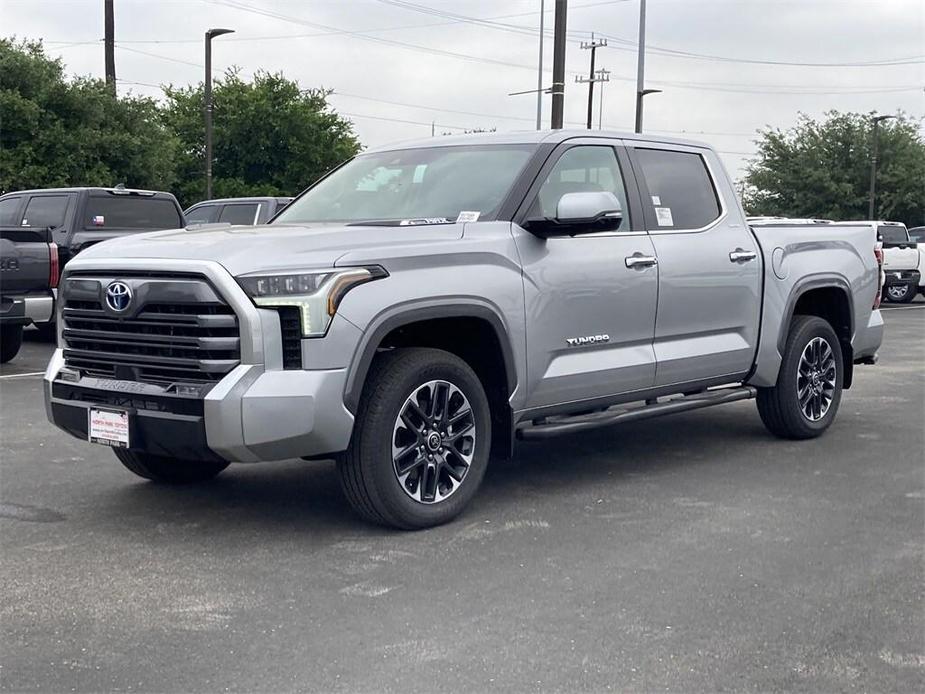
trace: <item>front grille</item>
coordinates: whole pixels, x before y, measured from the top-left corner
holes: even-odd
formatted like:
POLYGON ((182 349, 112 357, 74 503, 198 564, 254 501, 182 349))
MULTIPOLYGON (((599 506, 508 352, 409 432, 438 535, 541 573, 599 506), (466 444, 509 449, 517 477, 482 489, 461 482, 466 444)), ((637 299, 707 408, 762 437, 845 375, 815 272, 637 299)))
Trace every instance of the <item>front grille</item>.
POLYGON ((99 299, 111 279, 77 277, 68 281, 64 290, 63 323, 64 356, 66 365, 90 376, 159 384, 216 382, 240 362, 240 339, 237 316, 204 279, 186 278, 174 280, 141 278, 124 280, 133 284, 141 303, 132 307, 131 317, 120 317, 105 309, 99 299))

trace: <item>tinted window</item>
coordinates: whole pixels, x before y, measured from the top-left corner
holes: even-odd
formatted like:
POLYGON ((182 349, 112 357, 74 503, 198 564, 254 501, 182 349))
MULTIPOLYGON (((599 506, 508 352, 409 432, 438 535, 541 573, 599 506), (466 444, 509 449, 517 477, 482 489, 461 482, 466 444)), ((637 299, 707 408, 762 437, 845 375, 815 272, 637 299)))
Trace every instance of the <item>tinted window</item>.
POLYGON ((636 153, 650 198, 644 201, 647 226, 651 229, 665 228, 684 229, 696 229, 707 225, 718 218, 720 209, 715 190, 703 158, 697 154, 663 150, 637 149, 636 153))
POLYGON ((360 155, 324 179, 291 204, 274 219, 274 223, 297 223, 327 221, 356 222, 375 220, 395 221, 424 219, 456 221, 461 211, 477 213, 480 220, 493 218, 524 165, 534 151, 534 146, 508 145, 452 146, 417 148, 360 155))
POLYGON ((210 221, 217 206, 213 205, 203 205, 189 210, 184 214, 187 224, 206 223, 210 221))
POLYGON ((605 191, 613 193, 619 201, 624 214, 619 229, 625 230, 629 228, 629 216, 625 190, 616 155, 612 147, 604 146, 577 146, 569 149, 559 158, 537 194, 537 198, 531 207, 528 217, 544 217, 551 218, 556 216, 558 203, 562 196, 568 193, 605 191))
POLYGON ((220 222, 241 225, 253 225, 258 210, 258 206, 255 202, 254 204, 229 204, 225 205, 221 212, 217 221, 220 222))
POLYGON ((882 225, 877 228, 878 237, 883 243, 898 244, 908 243, 909 237, 907 230, 904 226, 892 225, 882 225))
POLYGON ((84 222, 85 228, 170 229, 182 227, 183 223, 177 208, 172 200, 165 198, 156 198, 125 195, 106 195, 89 197, 84 222))
POLYGON ((61 195, 59 196, 39 196, 31 198, 26 208, 22 221, 22 226, 37 227, 57 227, 63 225, 69 196, 61 195))
POLYGON ((9 197, 11 198, 0 199, 0 226, 19 226, 18 212, 21 204, 22 198, 16 197, 9 197))
POLYGON ((912 229, 908 230, 911 238, 915 241, 920 243, 925 242, 925 227, 917 227, 912 229))

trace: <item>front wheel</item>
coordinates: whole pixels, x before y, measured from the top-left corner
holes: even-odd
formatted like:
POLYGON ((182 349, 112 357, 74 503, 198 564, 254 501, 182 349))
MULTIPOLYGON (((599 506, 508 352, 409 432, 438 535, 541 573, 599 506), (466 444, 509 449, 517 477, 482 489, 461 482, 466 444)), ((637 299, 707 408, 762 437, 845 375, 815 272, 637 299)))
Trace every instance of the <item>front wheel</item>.
POLYGON ((215 477, 230 464, 226 461, 218 461, 178 460, 171 458, 119 448, 112 449, 116 456, 128 470, 141 477, 158 483, 169 484, 183 484, 207 481, 215 477))
POLYGON ((796 315, 791 323, 776 386, 758 389, 757 404, 760 416, 767 429, 776 436, 789 439, 808 439, 821 435, 834 421, 840 402, 843 380, 843 356, 838 338, 830 324, 820 317, 796 315))
POLYGON ((403 529, 416 529, 439 525, 457 516, 473 497, 484 475, 490 450, 491 424, 488 400, 479 379, 467 363, 450 353, 435 349, 412 348, 395 350, 379 356, 372 366, 357 415, 354 435, 349 448, 338 463, 339 476, 346 497, 361 516, 370 521, 403 529))
POLYGON ((896 303, 908 303, 912 301, 916 294, 916 287, 911 284, 898 284, 887 287, 884 291, 884 296, 889 302, 896 303))

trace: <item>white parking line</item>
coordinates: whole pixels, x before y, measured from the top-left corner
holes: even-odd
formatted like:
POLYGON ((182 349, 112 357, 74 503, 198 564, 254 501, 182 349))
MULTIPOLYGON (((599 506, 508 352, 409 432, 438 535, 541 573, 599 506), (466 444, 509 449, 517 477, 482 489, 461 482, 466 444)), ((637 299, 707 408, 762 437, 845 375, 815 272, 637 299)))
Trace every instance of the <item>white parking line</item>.
POLYGON ((8 379, 30 377, 43 376, 45 372, 43 371, 41 372, 35 372, 15 374, 0 375, 0 379, 8 379))
POLYGON ((908 309, 925 309, 925 304, 917 304, 919 305, 906 306, 886 307, 882 307, 881 311, 910 310, 908 309))

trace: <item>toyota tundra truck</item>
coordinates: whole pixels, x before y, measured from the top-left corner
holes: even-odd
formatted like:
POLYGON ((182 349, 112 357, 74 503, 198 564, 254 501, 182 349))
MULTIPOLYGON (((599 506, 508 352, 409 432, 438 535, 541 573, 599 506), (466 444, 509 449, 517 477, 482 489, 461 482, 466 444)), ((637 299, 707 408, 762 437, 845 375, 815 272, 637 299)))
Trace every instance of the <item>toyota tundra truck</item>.
POLYGON ((408 530, 447 522, 466 508, 482 481, 489 460, 511 456, 517 440, 535 441, 641 419, 754 398, 765 427, 778 438, 807 439, 821 435, 833 422, 857 364, 875 362, 883 331, 878 240, 872 227, 833 224, 749 227, 718 154, 707 145, 659 137, 578 131, 443 137, 363 152, 314 183, 267 226, 215 226, 125 237, 84 251, 67 266, 60 287, 59 342, 43 380, 49 419, 76 438, 112 447, 115 457, 134 474, 161 483, 205 482, 233 463, 289 459, 335 459, 345 496, 362 518, 408 530))

